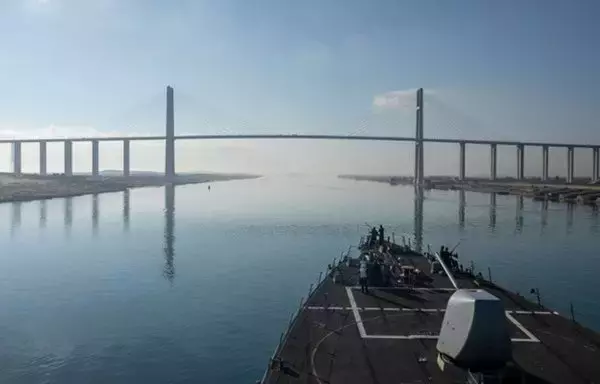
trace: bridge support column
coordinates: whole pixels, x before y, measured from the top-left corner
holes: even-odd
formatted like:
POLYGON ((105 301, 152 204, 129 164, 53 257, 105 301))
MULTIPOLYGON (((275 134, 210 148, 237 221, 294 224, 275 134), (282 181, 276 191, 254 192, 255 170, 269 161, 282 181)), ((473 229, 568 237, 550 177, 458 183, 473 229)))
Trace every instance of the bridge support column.
POLYGON ((490 179, 492 180, 496 180, 497 178, 497 144, 491 144, 490 147, 490 179))
POLYGON ((99 176, 99 141, 97 140, 92 140, 92 176, 96 177, 99 176))
POLYGON ((568 185, 573 183, 574 175, 574 148, 572 147, 568 147, 567 156, 567 181, 568 185))
POLYGON ((600 165, 599 148, 597 148, 599 147, 593 148, 593 161, 592 182, 596 182, 600 180, 600 165))
POLYGON ((21 142, 16 141, 12 143, 12 172, 16 175, 21 175, 22 171, 21 166, 21 142))
POLYGON ((166 121, 166 131, 165 154, 165 176, 169 179, 173 179, 175 175, 175 164, 174 131, 174 91, 172 87, 168 86, 167 89, 166 121))
POLYGON ((549 175, 549 148, 546 144, 542 148, 542 181, 548 181, 549 175))
POLYGON ((423 90, 421 87, 417 92, 416 126, 415 145, 415 169, 414 182, 415 186, 422 186, 424 177, 424 167, 423 144, 423 114, 424 110, 423 95, 423 90))
POLYGON ((466 143, 464 142, 460 142, 459 145, 460 145, 460 149, 459 172, 459 180, 464 181, 466 177, 466 143))
POLYGON ((65 140, 64 145, 64 174, 67 176, 72 176, 73 172, 72 171, 72 141, 70 140, 65 140))
POLYGON ((43 141, 39 141, 39 171, 40 175, 46 175, 47 173, 47 142, 43 141))
POLYGON ((123 142, 123 176, 125 177, 129 177, 130 175, 130 140, 128 139, 124 139, 123 142))
POLYGON ((523 180, 524 178, 524 145, 522 144, 518 144, 517 147, 517 179, 519 180, 523 180))

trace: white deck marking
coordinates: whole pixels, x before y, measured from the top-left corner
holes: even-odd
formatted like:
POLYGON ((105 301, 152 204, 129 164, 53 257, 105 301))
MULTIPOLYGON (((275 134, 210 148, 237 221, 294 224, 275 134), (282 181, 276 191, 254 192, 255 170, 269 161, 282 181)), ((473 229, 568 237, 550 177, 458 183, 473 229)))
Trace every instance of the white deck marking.
MULTIPOLYGON (((432 335, 412 334, 407 335, 367 335, 363 338, 370 339, 386 339, 405 340, 424 339, 437 340, 439 337, 439 335, 432 335)), ((529 342, 531 343, 540 341, 536 339, 520 338, 511 338, 511 342, 529 342)))
POLYGON ((536 311, 516 310, 506 310, 506 313, 512 314, 525 315, 558 315, 558 313, 557 312, 547 311, 536 311))
MULTIPOLYGON (((358 307, 351 289, 357 289, 357 287, 346 287, 347 295, 350 303, 350 307, 340 306, 331 306, 327 307, 321 306, 307 306, 306 308, 310 310, 352 310, 358 330, 361 338, 372 339, 390 339, 403 340, 428 339, 435 340, 440 335, 409 334, 407 335, 368 335, 365 328, 360 312, 363 311, 380 311, 403 312, 427 312, 431 313, 438 312, 438 313, 445 312, 445 309, 437 308, 410 308, 388 307, 358 307)), ((511 342, 540 342, 538 338, 536 337, 511 315, 513 314, 522 315, 558 315, 558 312, 544 311, 506 310, 505 313, 509 321, 513 324, 524 334, 529 338, 511 338, 511 342)), ((448 288, 439 289, 421 288, 413 288, 413 290, 430 291, 454 291, 454 289, 448 288)))
POLYGON ((370 339, 399 339, 403 340, 418 339, 429 339, 433 340, 438 339, 438 335, 429 335, 415 334, 411 334, 409 335, 366 335, 365 338, 370 339))
MULTIPOLYGON (((313 310, 325 310, 329 309, 336 310, 352 310, 361 338, 372 339, 391 339, 402 340, 429 339, 434 340, 440 335, 407 334, 409 335, 368 335, 364 326, 360 311, 373 311, 416 312, 444 312, 446 309, 428 308, 406 308, 384 307, 380 308, 376 307, 358 307, 355 300, 351 287, 346 287, 346 291, 351 305, 350 307, 324 307, 312 306, 306 308, 313 310)), ((542 315, 554 315, 556 312, 538 311, 520 311, 516 310, 512 311, 508 310, 505 313, 508 320, 512 323, 524 334, 529 338, 511 338, 511 342, 540 342, 537 338, 510 314, 510 313, 533 315, 531 314, 542 315)))
MULTIPOLYGON (((360 307, 356 306, 357 311, 376 311, 397 312, 401 311, 406 312, 445 312, 445 309, 437 308, 417 308, 395 307, 360 307)), ((508 314, 527 315, 558 315, 558 312, 546 311, 537 311, 515 310, 506 310, 505 312, 508 314)), ((306 309, 311 310, 352 310, 355 308, 348 306, 307 306, 306 309)))
POLYGON ((355 309, 359 311, 375 311, 398 312, 445 312, 445 309, 429 308, 411 308, 389 307, 360 307, 352 308, 354 307, 332 306, 307 306, 306 309, 311 310, 318 310, 322 311, 333 310, 353 310, 355 309))
POLYGON ((346 287, 346 290, 355 320, 361 338, 365 338, 366 337, 366 333, 364 325, 356 304, 352 291, 350 287, 346 287))
POLYGON ((514 342, 525 342, 536 343, 540 342, 537 338, 533 339, 529 338, 512 338, 511 341, 514 342))
POLYGON ((519 328, 519 330, 529 337, 531 343, 532 342, 539 342, 539 339, 538 339, 528 330, 519 322, 509 313, 507 311, 506 316, 513 324, 519 328))
MULTIPOLYGON (((430 291, 434 292, 437 291, 452 292, 457 291, 453 288, 435 288, 413 287, 414 288, 406 287, 375 287, 369 286, 369 289, 384 290, 398 290, 419 291, 430 291)), ((361 288, 360 286, 353 286, 349 288, 351 288, 357 290, 361 288)))

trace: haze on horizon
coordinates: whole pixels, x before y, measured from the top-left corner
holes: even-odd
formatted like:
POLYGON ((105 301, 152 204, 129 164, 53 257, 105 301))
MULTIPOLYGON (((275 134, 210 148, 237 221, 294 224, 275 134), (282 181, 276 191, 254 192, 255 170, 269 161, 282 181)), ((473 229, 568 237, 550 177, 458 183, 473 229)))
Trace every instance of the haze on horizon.
MULTIPOLYGON (((164 87, 169 84, 175 87, 177 133, 205 134, 226 133, 301 133, 414 136, 415 89, 422 86, 426 91, 425 136, 434 137, 538 141, 600 144, 599 116, 600 58, 596 37, 600 35, 600 3, 592 0, 478 2, 459 0, 453 2, 380 0, 374 2, 346 0, 292 2, 265 0, 251 3, 242 0, 149 2, 141 0, 6 0, 0 3, 0 43, 3 48, 0 77, 6 93, 0 104, 0 138, 158 135, 164 132, 164 87)), ((412 174, 414 149, 412 144, 349 142, 223 140, 178 143, 177 171, 335 174, 339 173, 412 174)), ((426 144, 425 174, 457 174, 458 165, 457 145, 426 144)), ((163 170, 164 146, 136 143, 132 144, 132 170, 163 170)), ((468 175, 486 175, 489 171, 489 147, 468 147, 467 159, 468 175)), ((121 144, 101 144, 101 168, 118 170, 122 163, 121 144)), ((499 175, 515 175, 516 165, 515 148, 499 147, 499 175)), ((90 144, 74 145, 74 172, 91 170, 90 144)), ((526 175, 541 174, 541 150, 532 148, 526 151, 526 175)), ((62 172, 62 145, 53 143, 48 149, 48 171, 62 172)), ((565 174, 566 149, 551 150, 550 175, 565 174)), ((37 146, 23 146, 23 165, 26 172, 38 170, 37 146)), ((590 175, 591 151, 577 150, 576 175, 590 175)), ((3 144, 0 170, 10 169, 10 147, 3 144)))

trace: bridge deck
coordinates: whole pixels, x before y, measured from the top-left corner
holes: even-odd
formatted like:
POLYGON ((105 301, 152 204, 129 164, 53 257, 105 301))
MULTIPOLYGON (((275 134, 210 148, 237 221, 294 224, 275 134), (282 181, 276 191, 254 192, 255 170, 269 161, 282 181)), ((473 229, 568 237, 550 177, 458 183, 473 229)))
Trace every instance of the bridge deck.
MULTIPOLYGON (((329 279, 319 286, 298 316, 285 341, 275 355, 299 377, 277 368, 269 371, 265 382, 270 384, 295 383, 372 383, 376 384, 399 383, 446 383, 465 382, 466 373, 450 365, 442 372, 436 362, 436 338, 440 328, 446 303, 453 290, 446 277, 434 275, 428 283, 419 285, 414 289, 386 288, 371 288, 369 294, 364 294, 356 287, 358 270, 355 266, 342 268, 342 283, 335 284, 329 279)), ((513 364, 507 370, 503 383, 583 383, 600 382, 600 336, 545 308, 540 307, 522 297, 486 283, 484 288, 502 300, 506 309, 506 316, 513 343, 513 364)), ((423 271, 428 271, 428 262, 422 256, 413 256, 411 261, 423 271)), ((467 275, 456 278, 461 288, 478 287, 467 275)))
MULTIPOLYGON (((208 140, 231 139, 290 139, 333 140, 378 141, 412 142, 416 141, 416 137, 384 136, 352 135, 297 134, 209 134, 207 135, 179 135, 172 138, 175 140, 208 140)), ((466 139, 438 138, 423 138, 422 142, 441 143, 460 143, 476 145, 488 145, 523 146, 577 148, 589 148, 591 149, 600 148, 599 145, 590 144, 531 142, 492 140, 466 139)), ((0 139, 0 143, 10 143, 69 142, 115 141, 149 141, 166 140, 168 137, 159 135, 153 136, 146 136, 80 137, 66 138, 46 138, 0 139)))

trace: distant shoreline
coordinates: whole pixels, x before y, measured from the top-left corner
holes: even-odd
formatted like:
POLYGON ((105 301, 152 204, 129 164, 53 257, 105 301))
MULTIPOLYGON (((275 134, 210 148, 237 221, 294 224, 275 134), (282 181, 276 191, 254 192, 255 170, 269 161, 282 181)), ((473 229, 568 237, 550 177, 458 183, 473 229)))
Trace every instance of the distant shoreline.
POLYGON ((168 181, 161 174, 147 173, 134 173, 130 177, 115 176, 113 172, 108 172, 109 175, 102 174, 98 176, 80 175, 69 176, 59 175, 47 175, 25 174, 17 176, 9 173, 0 173, 0 203, 21 202, 59 198, 65 198, 93 194, 120 192, 133 188, 156 187, 172 184, 177 185, 195 184, 236 180, 260 178, 260 175, 240 174, 220 174, 216 173, 196 174, 178 174, 172 182, 168 181))
MULTIPOLYGON (((539 178, 529 177, 521 180, 511 177, 499 177, 494 180, 484 177, 469 177, 462 181, 453 176, 428 176, 424 178, 425 183, 430 183, 442 187, 446 187, 452 185, 457 186, 489 185, 500 186, 529 186, 542 185, 572 188, 600 189, 600 184, 590 182, 590 178, 574 178, 572 185, 567 183, 565 178, 552 178, 544 182, 539 178)), ((359 181, 365 181, 385 183, 395 185, 412 185, 414 180, 413 176, 384 175, 363 175, 341 174, 337 178, 359 181)), ((448 188, 438 188, 442 190, 448 188)))
MULTIPOLYGON (((539 201, 559 201, 569 203, 579 203, 591 205, 600 205, 600 183, 591 183, 590 178, 577 178, 569 185, 564 178, 559 178, 543 181, 538 178, 528 178, 521 180, 507 177, 490 180, 486 178, 469 178, 462 181, 455 177, 441 176, 425 177, 423 188, 427 189, 444 190, 458 190, 485 193, 497 193, 503 195, 515 195, 529 197, 539 201)), ((386 176, 364 175, 338 175, 339 178, 352 180, 385 183, 392 186, 403 185, 412 185, 414 179, 410 176, 386 176)))

